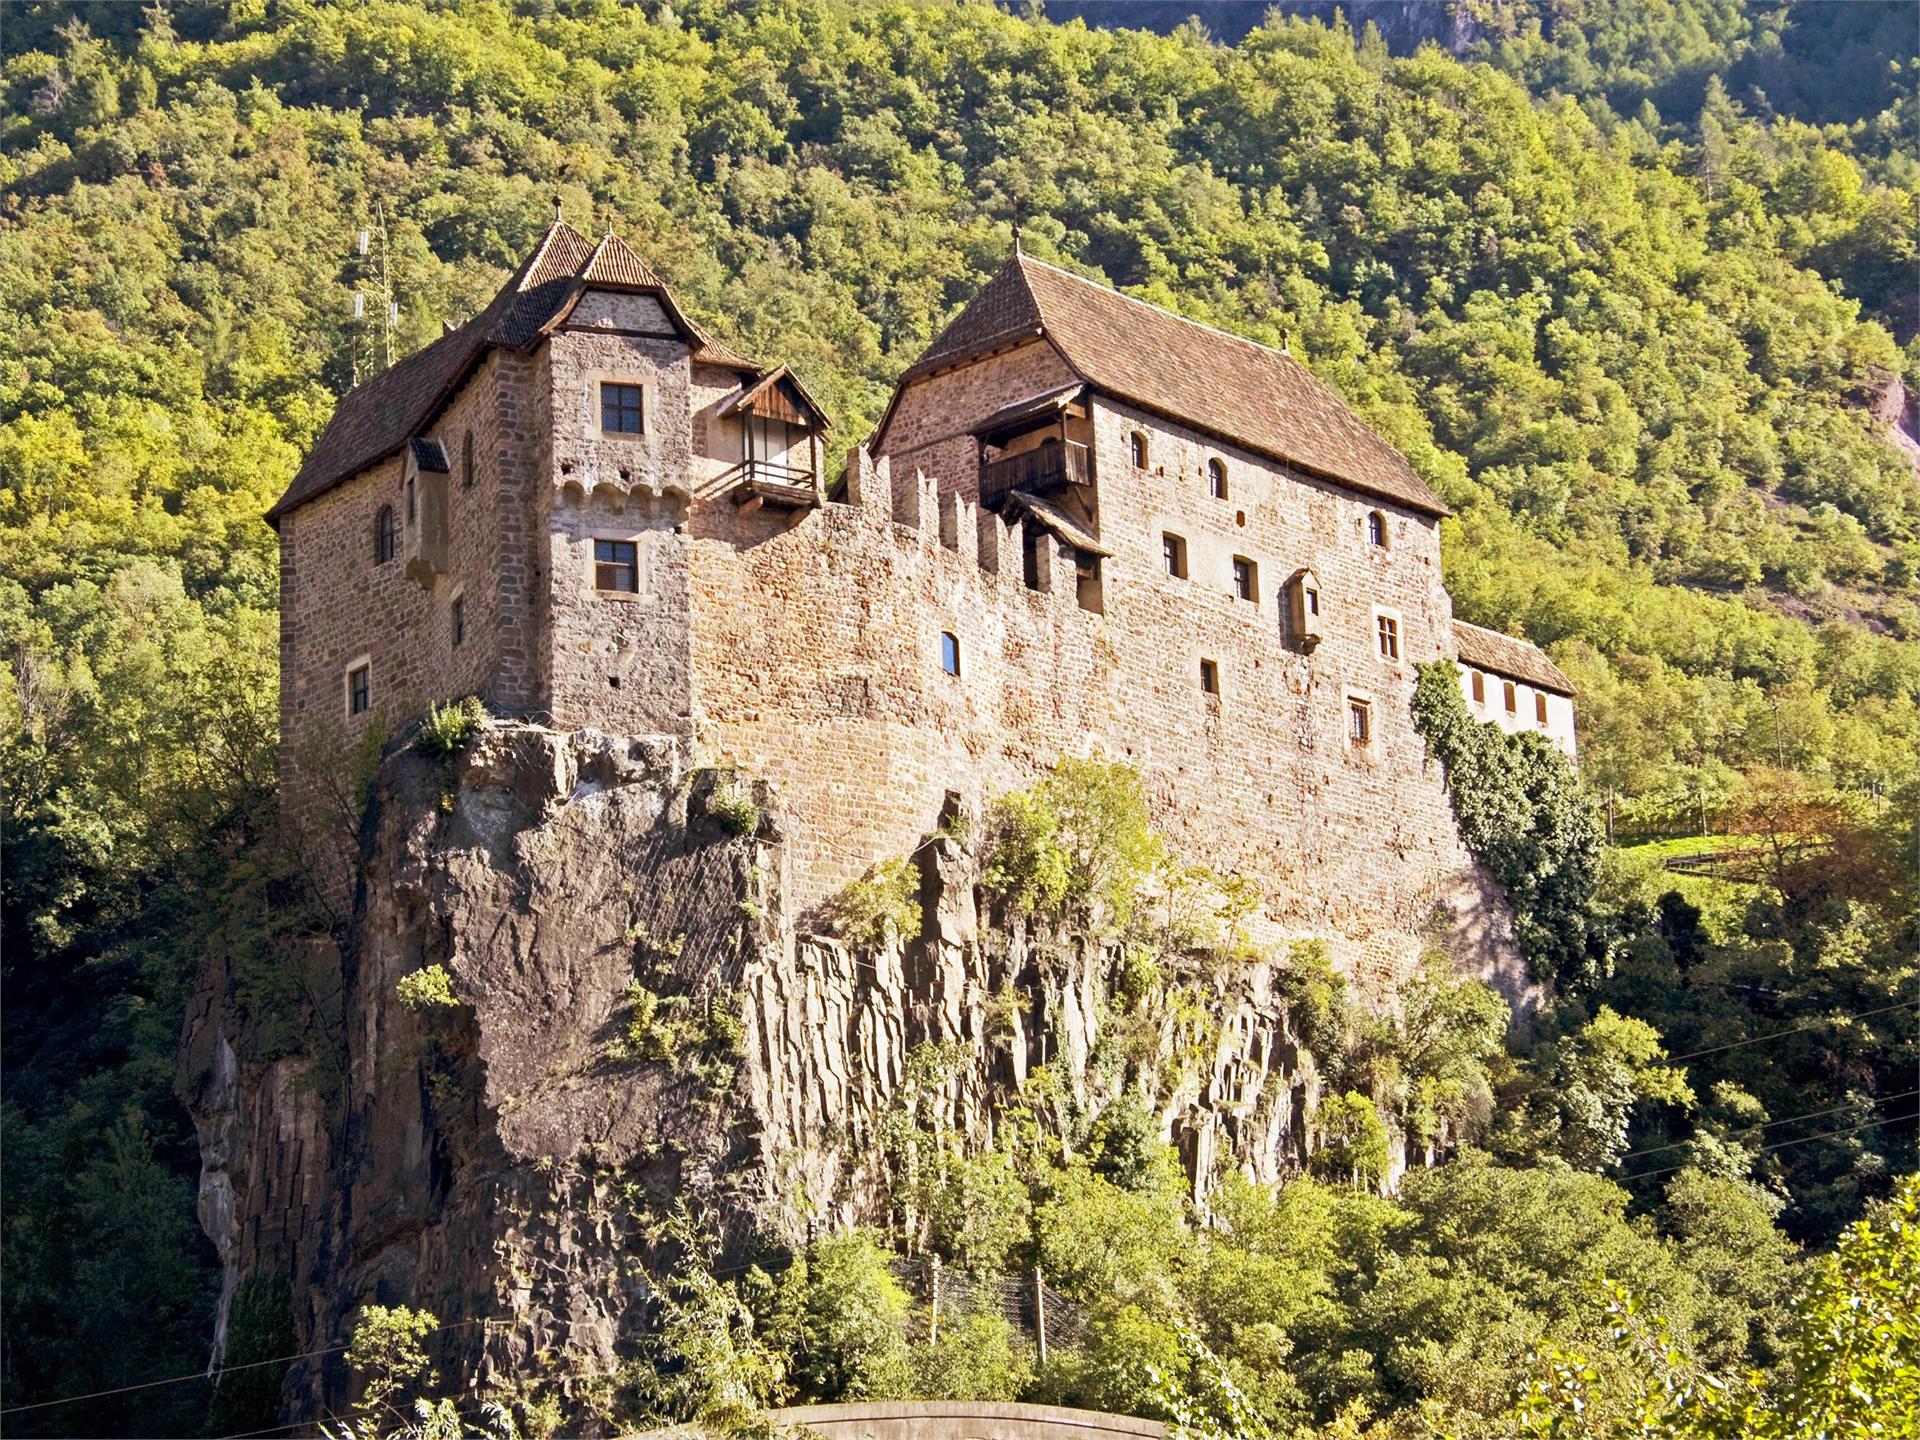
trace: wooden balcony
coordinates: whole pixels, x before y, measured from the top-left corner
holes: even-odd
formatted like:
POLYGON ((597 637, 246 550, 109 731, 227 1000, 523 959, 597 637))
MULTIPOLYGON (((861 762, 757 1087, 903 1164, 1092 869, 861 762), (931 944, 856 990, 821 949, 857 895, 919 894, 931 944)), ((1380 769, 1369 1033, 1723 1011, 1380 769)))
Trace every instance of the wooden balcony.
POLYGON ((814 473, 811 468, 755 459, 740 462, 720 478, 726 494, 745 513, 765 506, 793 510, 813 508, 820 503, 814 473))
POLYGON ((979 502, 983 509, 1000 510, 1011 492, 1022 491, 1035 495, 1043 495, 1070 485, 1092 484, 1093 471, 1089 448, 1079 442, 1046 443, 1040 447, 981 464, 979 502))

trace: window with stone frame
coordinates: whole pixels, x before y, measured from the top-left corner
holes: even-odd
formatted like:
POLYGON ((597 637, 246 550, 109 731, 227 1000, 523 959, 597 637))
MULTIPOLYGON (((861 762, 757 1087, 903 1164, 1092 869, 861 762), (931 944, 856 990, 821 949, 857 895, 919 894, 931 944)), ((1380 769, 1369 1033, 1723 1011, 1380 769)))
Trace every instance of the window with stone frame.
POLYGON ((1138 430, 1129 435, 1129 451, 1131 463, 1135 468, 1143 470, 1148 467, 1150 456, 1149 444, 1146 435, 1138 430))
POLYGON ((1235 556, 1232 560, 1232 570, 1234 590, 1238 599, 1257 603, 1259 599, 1257 564, 1246 557, 1235 556))
POLYGON ((1371 703, 1360 698, 1348 697, 1348 731, 1351 744, 1356 747, 1366 747, 1372 742, 1371 703))
POLYGON ((637 543, 629 540, 595 539, 594 544, 595 586, 598 590, 617 593, 637 593, 637 543))
POLYGON ((381 507, 376 518, 376 564, 384 564, 393 560, 397 554, 399 535, 399 526, 395 511, 391 505, 381 507))
POLYGON ((1376 620, 1378 650, 1381 658, 1390 661, 1398 661, 1400 654, 1399 625, 1397 617, 1378 613, 1376 620))
POLYGON ((1217 457, 1209 459, 1207 466, 1210 493, 1213 498, 1223 501, 1229 499, 1227 468, 1224 461, 1217 457))
POLYGON ((1217 698, 1221 692, 1218 661, 1202 658, 1199 663, 1201 689, 1204 695, 1217 698))
POLYGON ((1176 578, 1187 578, 1188 572, 1186 543, 1184 538, 1170 532, 1163 534, 1163 562, 1167 575, 1176 578))
POLYGON ((1367 538, 1371 546, 1384 549, 1388 547, 1388 533, 1386 520, 1382 512, 1376 510, 1369 513, 1366 520, 1367 538))
POLYGON ((350 717, 367 713, 371 708, 370 664, 362 663, 349 669, 346 676, 346 689, 347 709, 350 717))
POLYGON ((639 383, 610 381, 601 381, 599 388, 602 432, 612 434, 639 434, 644 432, 644 403, 643 388, 639 383))

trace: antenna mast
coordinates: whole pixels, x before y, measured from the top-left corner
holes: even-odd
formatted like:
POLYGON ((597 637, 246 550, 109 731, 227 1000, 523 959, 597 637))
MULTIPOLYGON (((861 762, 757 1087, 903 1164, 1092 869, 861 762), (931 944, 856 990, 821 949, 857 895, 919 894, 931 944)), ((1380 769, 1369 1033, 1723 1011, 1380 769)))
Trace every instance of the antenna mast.
MULTIPOLYGON (((389 237, 383 202, 377 202, 374 227, 362 227, 358 233, 357 253, 361 280, 366 288, 355 287, 352 316, 362 323, 372 318, 367 315, 369 292, 378 309, 378 339, 370 325, 363 326, 361 347, 365 350, 366 368, 370 375, 393 365, 397 330, 398 308, 393 289, 389 237), (379 244, 377 262, 371 253, 375 238, 379 244)), ((360 355, 355 356, 355 380, 360 380, 360 355)))

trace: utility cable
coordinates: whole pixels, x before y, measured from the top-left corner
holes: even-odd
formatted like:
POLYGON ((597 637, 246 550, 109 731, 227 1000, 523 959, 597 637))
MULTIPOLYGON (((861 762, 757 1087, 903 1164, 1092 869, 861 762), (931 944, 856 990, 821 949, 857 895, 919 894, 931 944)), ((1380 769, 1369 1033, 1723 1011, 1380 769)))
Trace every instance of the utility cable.
POLYGON ((1690 1052, 1666 1057, 1666 1063, 1673 1063, 1719 1052, 1782 1038, 1844 1020, 1859 1019, 1914 1007, 1920 1004, 1920 999, 1848 1014, 1830 1016, 1788 1029, 1690 1052))
MULTIPOLYGON (((1791 1147, 1797 1145, 1854 1134, 1860 1131, 1903 1122, 1911 1123, 1920 1117, 1908 1116, 1878 1119, 1863 1124, 1814 1135, 1757 1147, 1755 1153, 1763 1153, 1791 1147)), ((1639 1180, 1677 1172, 1691 1167, 1684 1165, 1678 1165, 1622 1177, 1623 1180, 1639 1180)))
MULTIPOLYGON (((1920 1095, 1920 1087, 1906 1092, 1854 1101, 1820 1110, 1787 1117, 1736 1129, 1730 1135, 1748 1134, 1807 1119, 1816 1118, 1866 1106, 1877 1106, 1920 1095)), ((1617 1158, 1621 1160, 1683 1147, 1694 1142, 1697 1136, 1687 1140, 1626 1152, 1617 1158)))

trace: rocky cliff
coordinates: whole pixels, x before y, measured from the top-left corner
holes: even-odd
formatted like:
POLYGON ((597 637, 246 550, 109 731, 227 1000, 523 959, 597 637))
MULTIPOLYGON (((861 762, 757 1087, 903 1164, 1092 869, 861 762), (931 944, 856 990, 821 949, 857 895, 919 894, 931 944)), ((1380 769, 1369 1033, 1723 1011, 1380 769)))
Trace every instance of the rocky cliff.
MULTIPOLYGON (((950 833, 928 840, 916 854, 923 932, 908 944, 850 945, 783 903, 784 847, 777 798, 736 778, 690 767, 677 743, 494 722, 450 761, 407 746, 388 756, 370 792, 358 901, 342 938, 314 938, 285 958, 314 1000, 295 1028, 323 1038, 297 1050, 264 1041, 272 1026, 223 956, 211 959, 188 1023, 181 1082, 202 1140, 201 1217, 226 1266, 228 1300, 244 1276, 285 1277, 293 1293, 300 1350, 340 1346, 363 1303, 407 1303, 440 1316, 439 1373, 455 1389, 547 1381, 578 1403, 592 1395, 644 1331, 658 1220, 683 1202, 715 1218, 728 1251, 804 1238, 810 1227, 875 1218, 885 1157, 879 1136, 918 1046, 951 1041, 930 1102, 958 1133, 986 1143, 1000 1103, 1042 1064, 1064 1080, 1063 1104, 1083 1117, 1104 1105, 1125 1076, 1146 1074, 1199 1195, 1229 1162, 1271 1179, 1302 1163, 1317 1084, 1268 965, 1252 960, 1188 975, 1178 1005, 1162 992, 1134 998, 1122 1037, 1115 991, 1125 959, 1110 946, 981 915, 974 855, 950 833)), ((341 1405, 349 1382, 337 1352, 300 1363, 287 1377, 284 1408, 295 1417, 341 1405)))

